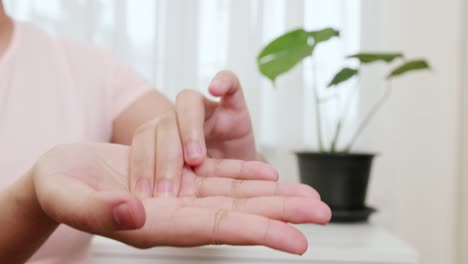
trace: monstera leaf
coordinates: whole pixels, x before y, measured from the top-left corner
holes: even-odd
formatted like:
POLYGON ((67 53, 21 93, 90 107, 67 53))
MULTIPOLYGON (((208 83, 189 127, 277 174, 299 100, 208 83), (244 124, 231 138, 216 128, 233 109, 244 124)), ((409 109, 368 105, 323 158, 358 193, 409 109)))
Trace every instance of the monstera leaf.
POLYGON ((348 56, 348 58, 355 58, 357 59, 363 64, 371 63, 380 61, 384 62, 389 63, 399 58, 403 58, 405 56, 401 53, 370 53, 366 52, 364 53, 360 53, 348 56))
POLYGON ((297 64, 301 62, 305 58, 312 55, 315 48, 319 43, 324 42, 336 36, 340 36, 337 30, 330 28, 326 28, 318 31, 306 31, 302 29, 296 29, 288 32, 269 43, 259 54, 257 58, 257 62, 260 72, 274 83, 278 76, 287 72, 293 68, 297 64))
POLYGON ((316 45, 322 42, 328 41, 330 39, 334 37, 338 37, 340 32, 332 28, 325 28, 325 29, 314 31, 309 32, 309 35, 313 37, 314 45, 316 45))
POLYGON ((413 60, 405 62, 401 65, 397 67, 393 70, 387 75, 387 79, 389 79, 400 76, 409 72, 413 71, 426 70, 430 70, 431 67, 427 61, 423 59, 416 59, 418 60, 413 60))
POLYGON ((359 73, 360 72, 356 69, 346 67, 342 69, 337 73, 335 75, 331 81, 328 85, 328 87, 334 86, 346 81, 359 73))

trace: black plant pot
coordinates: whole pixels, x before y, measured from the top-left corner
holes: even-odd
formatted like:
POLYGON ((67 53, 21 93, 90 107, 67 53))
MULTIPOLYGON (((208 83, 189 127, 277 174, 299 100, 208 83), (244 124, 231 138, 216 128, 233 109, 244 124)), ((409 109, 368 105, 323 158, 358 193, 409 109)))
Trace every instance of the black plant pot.
POLYGON ((329 205, 332 210, 332 222, 351 222, 366 221, 371 213, 375 210, 366 206, 365 202, 372 162, 374 154, 360 153, 345 154, 335 153, 296 152, 298 159, 301 182, 309 185, 316 189, 320 194, 323 201, 329 205))

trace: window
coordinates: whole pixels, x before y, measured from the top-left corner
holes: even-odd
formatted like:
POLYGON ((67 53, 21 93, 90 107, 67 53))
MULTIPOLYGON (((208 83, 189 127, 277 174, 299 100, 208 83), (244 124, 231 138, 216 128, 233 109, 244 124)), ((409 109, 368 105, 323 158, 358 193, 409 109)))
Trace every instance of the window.
MULTIPOLYGON (((226 68, 234 70, 241 79, 252 115, 258 144, 279 145, 291 147, 316 147, 316 132, 314 107, 311 87, 315 81, 320 87, 324 87, 334 73, 343 66, 343 57, 359 49, 360 5, 358 0, 159 0, 83 0, 79 1, 51 0, 4 0, 7 11, 16 19, 32 21, 48 31, 112 48, 115 53, 149 79, 163 92, 173 98, 180 90, 188 88, 197 89, 206 93, 208 83, 217 71, 226 68), (260 76, 256 67, 256 55, 264 44, 288 30, 300 26, 310 30, 330 26, 340 29, 342 37, 318 48, 313 61, 309 60, 300 67, 278 80, 278 89, 272 89, 271 84, 260 76)), ((338 103, 325 103, 322 108, 325 116, 323 133, 331 135, 334 128, 332 124, 343 112, 345 98, 352 95, 352 87, 339 87, 347 90, 345 94, 340 93, 338 103)), ((352 125, 357 117, 357 94, 348 116, 348 124, 352 125)), ((327 98, 336 96, 325 89, 320 89, 321 96, 327 98)))

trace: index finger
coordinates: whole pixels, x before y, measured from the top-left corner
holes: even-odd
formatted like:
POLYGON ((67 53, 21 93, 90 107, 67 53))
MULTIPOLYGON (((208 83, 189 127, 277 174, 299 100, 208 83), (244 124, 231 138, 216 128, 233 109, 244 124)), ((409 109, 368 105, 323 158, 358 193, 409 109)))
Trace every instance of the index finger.
POLYGON ((180 179, 184 162, 183 159, 182 146, 180 140, 175 111, 169 111, 159 120, 156 135, 156 150, 155 160, 156 158, 155 167, 156 174, 154 193, 156 194, 166 196, 177 195, 179 191, 180 179))
POLYGON ((208 91, 214 96, 218 97, 222 97, 222 106, 236 110, 243 110, 247 108, 244 97, 241 85, 239 80, 233 72, 228 70, 224 70, 216 74, 209 86, 208 91))
POLYGON ((211 115, 209 106, 213 105, 205 99, 203 95, 196 91, 192 90, 184 90, 178 94, 176 98, 176 104, 177 120, 184 151, 184 161, 192 166, 200 164, 204 159, 206 155, 206 147, 204 131, 204 126, 206 115, 211 115))

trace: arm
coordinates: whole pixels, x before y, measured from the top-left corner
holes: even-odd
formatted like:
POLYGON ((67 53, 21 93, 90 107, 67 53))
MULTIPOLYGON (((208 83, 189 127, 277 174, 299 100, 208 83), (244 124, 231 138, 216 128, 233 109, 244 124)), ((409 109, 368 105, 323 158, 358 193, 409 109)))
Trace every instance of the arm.
POLYGON ((0 237, 0 259, 6 263, 24 263, 46 240, 58 225, 55 221, 51 220, 42 210, 37 200, 32 177, 32 173, 28 172, 13 185, 0 193, 0 225, 3 231, 0 237))

